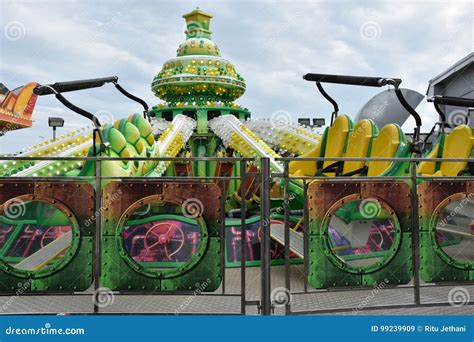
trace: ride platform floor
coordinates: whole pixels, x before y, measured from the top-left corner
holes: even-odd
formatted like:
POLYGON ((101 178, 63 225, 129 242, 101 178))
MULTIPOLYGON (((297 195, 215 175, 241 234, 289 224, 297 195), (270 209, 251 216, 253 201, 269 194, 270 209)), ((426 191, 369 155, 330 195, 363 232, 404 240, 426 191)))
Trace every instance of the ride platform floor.
MULTIPOLYGON (((378 289, 313 290, 309 285, 305 289, 305 279, 302 265, 291 265, 290 269, 291 283, 291 312, 299 314, 378 315, 474 315, 474 305, 464 305, 460 307, 446 306, 441 303, 448 303, 448 293, 452 288, 462 286, 474 301, 474 285, 457 284, 446 286, 439 286, 424 284, 421 290, 421 303, 430 306, 422 307, 387 308, 390 305, 414 304, 414 289, 406 286, 378 289), (336 308, 338 312, 327 312, 336 308), (367 309, 370 307, 379 307, 376 309, 367 309)), ((225 290, 222 285, 216 292, 199 294, 192 293, 176 295, 166 294, 139 294, 135 295, 115 293, 106 306, 99 308, 99 314, 239 314, 241 310, 241 272, 240 268, 227 268, 225 274, 225 290)), ((0 297, 0 314, 94 314, 93 289, 84 293, 71 295, 25 295, 0 297)), ((247 267, 246 272, 246 299, 249 303, 245 307, 245 314, 250 315, 258 315, 257 302, 260 297, 260 267, 247 267)), ((284 266, 272 266, 271 285, 273 290, 285 286, 285 277, 284 266)), ((274 311, 275 316, 285 314, 285 307, 276 307, 274 311)))

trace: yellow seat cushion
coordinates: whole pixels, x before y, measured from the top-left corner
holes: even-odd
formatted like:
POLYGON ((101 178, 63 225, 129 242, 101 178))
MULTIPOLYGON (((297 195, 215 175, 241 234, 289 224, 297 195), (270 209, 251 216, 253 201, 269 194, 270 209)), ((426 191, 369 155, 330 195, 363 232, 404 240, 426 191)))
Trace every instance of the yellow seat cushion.
MULTIPOLYGON (((330 158, 335 158, 342 157, 346 143, 347 137, 349 132, 351 128, 351 122, 350 118, 346 115, 339 115, 334 121, 332 125, 328 129, 325 147, 324 156, 330 158)), ((335 163, 335 161, 325 161, 323 164, 323 169, 335 163)))
MULTIPOLYGON (((472 129, 466 125, 458 126, 446 137, 442 155, 442 158, 470 158, 473 144, 472 129)), ((459 172, 463 170, 467 167, 467 161, 453 162, 446 162, 442 161, 440 168, 440 175, 453 177, 458 176, 459 172)))
MULTIPOLYGON (((395 157, 399 147, 400 143, 400 129, 397 125, 393 124, 386 124, 380 131, 376 139, 374 139, 371 154, 371 158, 388 158, 395 157)), ((368 176, 380 176, 392 166, 393 162, 391 161, 370 161, 368 164, 368 176)))
MULTIPOLYGON (((424 161, 419 164, 418 171, 420 174, 427 175, 431 175, 435 173, 436 171, 436 162, 428 161, 424 161)), ((427 159, 434 158, 438 158, 439 156, 440 148, 440 144, 436 144, 432 151, 427 155, 426 156, 427 159)))
MULTIPOLYGON (((306 153, 301 155, 302 158, 314 158, 323 156, 336 158, 337 157, 342 157, 347 137, 352 125, 350 118, 346 115, 341 115, 336 118, 331 127, 327 128, 325 145, 325 149, 322 152, 322 143, 320 143, 312 149, 306 153)), ((289 173, 293 175, 306 176, 312 176, 316 175, 317 169, 317 163, 313 161, 296 161, 289 162, 289 173)), ((328 161, 324 163, 323 168, 336 162, 333 161, 328 161)))
MULTIPOLYGON (((369 154, 369 149, 373 136, 374 125, 372 121, 367 119, 363 119, 357 123, 354 127, 353 131, 349 134, 345 156, 345 157, 350 158, 367 157, 369 154)), ((344 164, 342 173, 344 174, 361 169, 365 166, 365 161, 345 161, 344 164)))
MULTIPOLYGON (((315 176, 317 168, 317 163, 313 161, 296 161, 298 160, 289 162, 289 173, 292 174, 302 176, 315 176)), ((321 143, 318 143, 314 148, 299 157, 306 158, 315 158, 320 157, 321 149, 321 143)))

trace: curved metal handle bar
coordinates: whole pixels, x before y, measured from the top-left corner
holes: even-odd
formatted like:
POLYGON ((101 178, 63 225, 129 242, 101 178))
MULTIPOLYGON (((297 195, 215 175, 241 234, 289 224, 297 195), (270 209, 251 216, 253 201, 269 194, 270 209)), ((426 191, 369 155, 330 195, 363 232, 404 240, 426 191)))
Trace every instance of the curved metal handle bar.
POLYGON ((118 91, 128 98, 134 101, 139 103, 143 106, 144 110, 144 116, 149 120, 150 120, 149 115, 149 107, 147 103, 142 99, 126 91, 118 82, 118 77, 113 83, 118 91))
POLYGON ((318 88, 324 97, 334 105, 335 109, 338 109, 337 103, 327 94, 319 83, 328 83, 352 85, 372 87, 382 87, 386 85, 390 85, 394 86, 396 95, 402 105, 415 119, 417 128, 415 130, 415 136, 414 134, 415 141, 419 141, 420 132, 422 123, 421 118, 414 108, 410 106, 404 97, 399 87, 402 81, 401 79, 397 78, 368 77, 362 76, 337 75, 308 73, 303 76, 304 80, 316 82, 318 88))
POLYGON ((436 102, 434 102, 434 105, 435 109, 439 115, 441 119, 440 129, 444 134, 444 129, 446 126, 446 116, 444 112, 441 109, 438 103, 436 102))
POLYGON ((436 95, 428 99, 428 102, 432 102, 436 104, 447 105, 462 107, 474 107, 474 99, 468 98, 453 97, 436 95))
POLYGON ((118 81, 118 76, 113 76, 109 77, 92 79, 73 81, 61 82, 57 82, 53 84, 45 85, 39 85, 34 89, 34 93, 41 96, 44 95, 48 95, 60 93, 80 90, 101 87, 106 83, 110 83, 118 81))
POLYGON ((100 87, 107 83, 113 83, 118 91, 128 98, 141 104, 144 108, 144 116, 149 119, 149 115, 148 113, 149 107, 147 103, 142 99, 126 91, 118 82, 118 76, 111 76, 109 77, 83 80, 62 82, 57 82, 53 84, 45 85, 39 85, 34 89, 34 93, 41 96, 44 95, 56 94, 66 92, 81 90, 100 87))
POLYGON ((322 95, 324 97, 333 105, 334 109, 333 116, 332 114, 331 121, 331 125, 332 123, 334 115, 335 116, 337 117, 339 109, 337 102, 325 91, 320 82, 316 82, 316 85, 318 89, 322 95))
POLYGON ((435 123, 429 133, 428 133, 423 141, 422 150, 424 152, 426 148, 426 146, 429 140, 434 133, 435 130, 437 125, 441 125, 440 126, 444 134, 444 128, 442 124, 440 123, 435 123))
POLYGON ((416 126, 420 129, 422 125, 422 121, 421 118, 414 108, 410 106, 404 97, 400 89, 401 88, 395 87, 395 92, 397 97, 399 101, 402 105, 414 118, 416 122, 416 126))
MULTIPOLYGON (((448 105, 467 108, 474 107, 474 99, 454 97, 437 95, 428 99, 428 102, 433 102, 436 110, 441 117, 443 122, 443 126, 447 125, 446 124, 446 114, 441 110, 440 105, 448 105)), ((466 118, 465 123, 468 124, 469 119, 467 115, 466 118)))
MULTIPOLYGON (((102 132, 100 129, 101 125, 97 117, 93 114, 83 109, 76 106, 67 100, 63 95, 56 91, 56 89, 49 85, 42 86, 42 88, 46 90, 47 89, 50 94, 55 94, 55 97, 65 106, 71 110, 92 121, 99 136, 100 140, 100 152, 104 151, 108 145, 105 141, 103 137, 102 132)), ((94 148, 95 150, 95 143, 94 148)), ((95 133, 94 136, 95 139, 95 133)))

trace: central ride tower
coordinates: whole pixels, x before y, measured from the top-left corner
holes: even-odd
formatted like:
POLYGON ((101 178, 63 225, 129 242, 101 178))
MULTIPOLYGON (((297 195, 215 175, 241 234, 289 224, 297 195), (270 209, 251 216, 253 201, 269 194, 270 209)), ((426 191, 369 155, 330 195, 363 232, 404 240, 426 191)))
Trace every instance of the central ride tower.
MULTIPOLYGON (((176 57, 166 61, 158 74, 154 77, 151 88, 155 95, 164 102, 153 107, 149 114, 153 117, 170 121, 179 113, 197 121, 197 127, 186 148, 181 156, 205 157, 225 155, 223 146, 220 141, 208 126, 208 121, 222 115, 230 114, 242 120, 250 118, 250 111, 233 102, 244 94, 246 86, 245 81, 237 72, 233 63, 221 57, 219 47, 211 40, 210 21, 213 16, 197 8, 191 12, 182 16, 186 22, 186 41, 179 45, 176 57)), ((215 163, 200 161, 194 163, 192 174, 196 176, 207 176, 214 175, 215 169, 215 163)), ((174 170, 168 170, 173 173, 178 173, 176 166, 174 170)))

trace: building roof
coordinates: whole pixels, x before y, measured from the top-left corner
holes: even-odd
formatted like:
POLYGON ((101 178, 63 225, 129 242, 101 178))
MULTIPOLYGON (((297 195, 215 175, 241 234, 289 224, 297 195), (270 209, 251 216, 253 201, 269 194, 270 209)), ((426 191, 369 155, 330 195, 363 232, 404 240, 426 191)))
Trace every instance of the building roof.
POLYGON ((429 96, 433 96, 433 90, 435 85, 449 78, 454 74, 471 64, 474 64, 474 52, 472 52, 454 64, 446 70, 435 77, 429 81, 428 89, 426 94, 429 96))

